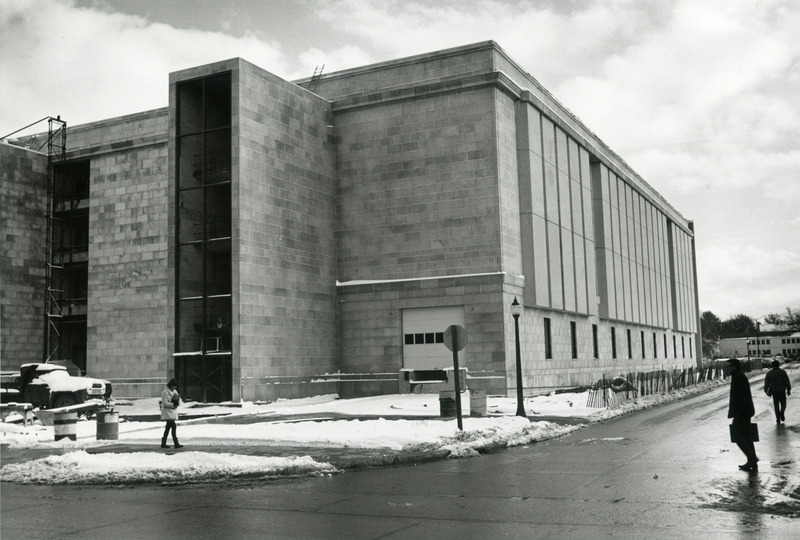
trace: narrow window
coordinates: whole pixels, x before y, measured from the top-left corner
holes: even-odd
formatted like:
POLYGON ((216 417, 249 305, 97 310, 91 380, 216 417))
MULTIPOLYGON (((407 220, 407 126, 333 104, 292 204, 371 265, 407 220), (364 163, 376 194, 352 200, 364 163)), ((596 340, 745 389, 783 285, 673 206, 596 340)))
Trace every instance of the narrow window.
POLYGON ((692 340, 693 339, 689 338, 689 357, 691 358, 693 357, 692 344, 692 340))
POLYGON ((545 359, 552 359, 552 353, 551 330, 551 318, 544 318, 544 329, 545 351, 545 359))
POLYGON ((682 354, 682 358, 685 358, 686 356, 685 342, 685 338, 683 335, 681 338, 682 354))
POLYGON ((598 349, 598 326, 595 324, 592 325, 593 348, 593 356, 595 359, 599 358, 598 349))
POLYGON ((576 322, 571 320, 570 324, 571 342, 572 358, 577 360, 578 356, 578 351, 576 329, 576 322))
POLYGON ((654 358, 658 358, 657 351, 657 344, 658 346, 657 339, 657 334, 653 331, 652 338, 653 342, 653 346, 654 358))
POLYGON ((663 336, 664 353, 664 357, 667 358, 668 356, 667 341, 667 337, 666 332, 663 336))
POLYGON ((677 336, 673 335, 673 357, 676 358, 677 358, 677 344, 676 337, 677 336))
POLYGON ((641 354, 642 359, 646 358, 646 350, 645 339, 645 335, 644 331, 641 331, 640 334, 641 354))
POLYGON ((632 360, 632 340, 631 331, 632 330, 628 329, 626 330, 627 336, 627 340, 628 358, 632 360))
POLYGON ((616 341, 616 337, 615 328, 611 326, 611 336, 612 354, 612 358, 617 358, 616 341))

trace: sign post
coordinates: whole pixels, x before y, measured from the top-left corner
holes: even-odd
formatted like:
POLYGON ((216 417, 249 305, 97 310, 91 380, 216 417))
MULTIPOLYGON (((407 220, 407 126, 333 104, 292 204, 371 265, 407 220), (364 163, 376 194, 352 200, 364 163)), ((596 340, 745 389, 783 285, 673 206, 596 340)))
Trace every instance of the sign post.
POLYGON ((450 325, 444 334, 444 343, 453 353, 454 377, 454 382, 456 405, 457 421, 458 429, 463 430, 461 401, 460 390, 460 375, 458 355, 458 351, 464 348, 467 343, 467 337, 465 329, 458 325, 450 325))

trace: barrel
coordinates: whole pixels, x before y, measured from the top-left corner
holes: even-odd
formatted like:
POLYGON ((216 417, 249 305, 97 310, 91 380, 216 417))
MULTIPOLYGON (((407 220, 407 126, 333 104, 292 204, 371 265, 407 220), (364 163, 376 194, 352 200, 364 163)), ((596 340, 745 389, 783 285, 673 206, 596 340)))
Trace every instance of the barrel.
POLYGON ((440 413, 440 417, 447 418, 455 417, 457 412, 456 407, 455 392, 451 391, 439 391, 440 413))
POLYGON ((119 430, 119 414, 112 410, 108 411, 101 411, 96 414, 97 429, 96 436, 96 440, 118 440, 119 430))
POLYGON ((483 417, 487 416, 487 395, 485 390, 470 390, 470 416, 477 417, 483 417))
POLYGON ((54 424, 54 440, 58 441, 64 438, 70 438, 73 442, 77 440, 77 412, 56 412, 54 415, 53 426, 54 424))

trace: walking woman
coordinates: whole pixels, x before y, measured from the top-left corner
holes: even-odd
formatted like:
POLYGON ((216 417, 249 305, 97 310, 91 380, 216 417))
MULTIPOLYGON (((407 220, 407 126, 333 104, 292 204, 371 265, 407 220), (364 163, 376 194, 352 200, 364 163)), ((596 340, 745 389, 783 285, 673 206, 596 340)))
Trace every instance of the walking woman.
POLYGON ((165 429, 161 441, 161 448, 169 448, 166 442, 168 436, 171 430, 173 442, 176 449, 184 447, 179 442, 176 433, 176 421, 178 418, 178 408, 180 401, 180 397, 177 391, 177 382, 171 378, 162 392, 161 397, 161 419, 166 421, 165 429))

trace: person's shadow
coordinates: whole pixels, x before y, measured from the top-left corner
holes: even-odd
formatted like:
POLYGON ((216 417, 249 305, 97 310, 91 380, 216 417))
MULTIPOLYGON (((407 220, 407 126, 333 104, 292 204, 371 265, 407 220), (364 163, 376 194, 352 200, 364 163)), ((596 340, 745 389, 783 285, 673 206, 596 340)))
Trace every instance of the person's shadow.
POLYGON ((736 511, 738 516, 740 525, 739 530, 743 532, 762 530, 764 524, 763 520, 766 498, 763 492, 762 480, 756 472, 752 472, 732 487, 739 492, 735 494, 731 493, 733 510, 736 511))

